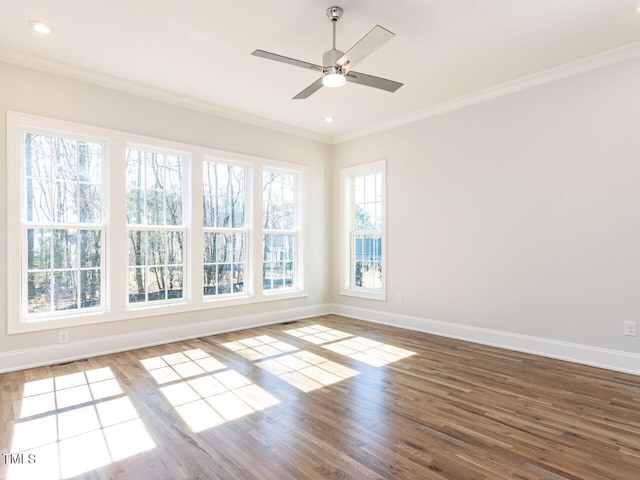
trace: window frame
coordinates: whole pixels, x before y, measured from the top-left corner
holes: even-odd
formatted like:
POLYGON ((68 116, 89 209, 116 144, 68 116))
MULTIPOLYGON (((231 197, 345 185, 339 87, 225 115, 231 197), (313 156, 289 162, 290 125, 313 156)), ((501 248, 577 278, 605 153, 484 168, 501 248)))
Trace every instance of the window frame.
MULTIPOLYGON (((190 153, 183 150, 170 148, 163 146, 144 144, 133 142, 127 142, 125 146, 125 157, 121 159, 126 180, 126 151, 131 150, 136 150, 146 153, 175 156, 181 158, 184 181, 180 191, 181 195, 182 224, 178 225, 162 224, 151 224, 146 222, 139 224, 130 224, 127 220, 126 203, 124 215, 124 226, 126 237, 127 288, 125 292, 125 300, 126 310, 130 311, 173 304, 187 304, 192 295, 189 282, 190 274, 187 264, 187 259, 190 251, 189 246, 190 206, 190 202, 186 194, 187 179, 191 176, 191 160, 190 153), (154 232, 168 233, 173 232, 179 232, 183 234, 182 268, 183 282, 182 297, 172 299, 168 298, 161 300, 146 300, 139 302, 131 302, 129 298, 130 294, 128 284, 129 269, 138 267, 129 265, 129 234, 133 231, 154 232)), ((145 270, 145 296, 149 295, 149 283, 146 275, 150 267, 147 261, 143 266, 145 270)), ((146 206, 142 216, 146 215, 146 206)), ((127 194, 125 185, 125 200, 127 194)), ((144 187, 145 194, 148 189, 144 187)))
MULTIPOLYGON (((203 288, 196 294, 202 297, 203 303, 213 303, 228 300, 247 298, 251 297, 254 291, 253 284, 253 278, 255 275, 251 267, 253 254, 251 246, 253 241, 252 226, 254 216, 252 203, 253 167, 250 163, 233 160, 228 158, 205 155, 202 160, 202 171, 203 173, 205 164, 210 164, 223 165, 244 168, 244 227, 210 227, 204 226, 204 211, 200 218, 202 230, 202 239, 204 240, 204 233, 223 234, 244 234, 245 236, 244 282, 244 291, 209 295, 204 295, 204 278, 203 279, 203 288)), ((202 268, 200 272, 201 277, 204 277, 204 269, 205 262, 203 257, 202 264, 202 268)), ((201 178, 200 185, 204 188, 204 178, 201 178)), ((201 204, 204 202, 204 191, 200 199, 201 204)), ((202 255, 204 258, 204 249, 202 249, 202 255)))
POLYGON ((265 296, 278 295, 282 293, 293 292, 303 289, 305 284, 304 277, 304 250, 301 238, 304 230, 301 216, 299 212, 304 204, 303 194, 304 188, 304 177, 300 172, 284 166, 271 163, 263 166, 260 177, 260 192, 264 193, 264 172, 270 171, 294 176, 295 182, 294 201, 295 201, 293 214, 294 220, 292 229, 266 229, 264 226, 265 222, 264 213, 264 198, 261 199, 260 216, 261 235, 260 236, 261 240, 255 243, 262 245, 259 258, 261 264, 260 268, 256 273, 260 272, 260 288, 265 296), (264 267, 264 240, 267 235, 294 235, 294 262, 292 287, 264 289, 263 283, 264 267))
MULTIPOLYGON (((24 192, 21 188, 24 168, 23 135, 25 131, 98 141, 104 144, 102 168, 103 205, 102 278, 104 292, 100 310, 96 311, 45 316, 37 321, 22 315, 22 282, 7 282, 7 334, 17 334, 126 320, 151 321, 149 317, 289 299, 307 297, 305 233, 308 219, 305 182, 307 178, 308 167, 303 164, 279 162, 260 157, 236 153, 38 116, 7 111, 7 278, 21 278, 23 268, 26 273, 27 248, 22 245, 23 227, 22 223, 24 192), (126 222, 126 148, 131 147, 182 155, 185 166, 183 188, 183 227, 184 231, 183 298, 176 303, 144 302, 146 304, 128 304, 128 232, 131 227, 126 222), (203 162, 212 158, 224 163, 246 167, 245 217, 247 232, 247 275, 250 279, 246 294, 226 296, 205 300, 203 294, 203 237, 202 174, 203 162), (262 182, 255 179, 261 179, 264 167, 279 169, 297 174, 298 267, 296 288, 262 292, 262 182), (21 208, 14 208, 19 200, 21 208)), ((144 229, 160 230, 159 226, 145 224, 144 229)))
MULTIPOLYGON (((101 236, 100 263, 99 270, 101 275, 100 288, 100 294, 101 306, 95 307, 79 308, 73 311, 61 310, 51 310, 50 312, 28 313, 28 294, 20 293, 20 305, 18 313, 20 317, 27 315, 36 322, 49 317, 54 318, 63 318, 78 315, 87 315, 105 312, 108 308, 108 299, 106 286, 108 282, 107 273, 105 267, 105 259, 107 252, 106 241, 108 210, 108 201, 106 201, 108 190, 108 181, 107 158, 109 157, 108 142, 104 137, 91 135, 88 131, 79 133, 59 131, 40 127, 31 127, 21 126, 18 130, 16 136, 19 166, 7 175, 7 180, 11 180, 12 173, 15 181, 10 181, 7 189, 9 198, 12 187, 17 187, 19 191, 19 208, 10 208, 10 211, 16 214, 20 227, 20 239, 18 244, 21 253, 20 260, 24 268, 20 268, 19 276, 20 280, 19 287, 24 285, 29 272, 28 263, 28 251, 25 247, 28 229, 69 230, 90 230, 99 231, 101 236), (99 223, 65 222, 58 223, 54 220, 47 222, 31 222, 27 220, 25 209, 27 191, 26 186, 27 176, 25 172, 25 147, 24 140, 27 133, 33 133, 39 135, 64 138, 72 140, 89 142, 102 145, 101 172, 101 217, 99 223)), ((52 273, 60 269, 55 267, 52 262, 50 269, 52 273)), ((79 265, 74 269, 80 272, 84 269, 79 265)), ((54 302, 54 292, 51 292, 51 301, 54 302)), ((52 233, 51 242, 55 241, 52 233)), ((9 241, 6 246, 9 250, 9 241)), ((9 253, 8 258, 13 258, 9 253)))
POLYGON ((374 162, 350 167, 342 168, 340 173, 341 197, 340 247, 341 265, 340 295, 349 296, 382 301, 386 301, 386 281, 388 274, 387 256, 386 213, 387 198, 386 183, 386 159, 374 162), (381 228, 377 230, 355 230, 355 178, 372 174, 380 174, 382 195, 381 204, 381 228), (382 267, 381 289, 376 289, 356 286, 353 281, 355 273, 352 268, 355 263, 354 235, 376 235, 378 231, 380 235, 381 247, 380 263, 382 267))

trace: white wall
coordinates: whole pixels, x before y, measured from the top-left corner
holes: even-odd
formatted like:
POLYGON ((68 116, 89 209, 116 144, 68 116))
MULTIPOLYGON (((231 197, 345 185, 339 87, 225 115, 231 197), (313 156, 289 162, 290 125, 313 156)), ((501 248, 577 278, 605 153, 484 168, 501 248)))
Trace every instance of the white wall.
POLYGON ((132 339, 153 342, 205 333, 215 326, 232 329, 237 318, 260 322, 281 317, 281 301, 69 329, 72 343, 58 347, 56 331, 6 336, 6 295, 6 269, 6 110, 16 111, 301 164, 309 165, 311 208, 309 298, 289 301, 292 315, 327 311, 329 301, 334 311, 420 329, 436 331, 527 350, 531 337, 553 343, 551 350, 539 344, 538 352, 565 357, 639 373, 640 337, 623 337, 623 320, 640 320, 640 133, 640 59, 594 71, 332 147, 307 140, 0 62, 0 367, 0 371, 13 367, 1 363, 12 358, 16 367, 53 358, 81 357, 107 340, 116 348, 125 348, 132 339), (388 162, 388 302, 379 302, 340 296, 338 254, 339 168, 385 158, 388 162), (620 353, 611 363, 591 361, 596 350, 620 353), (395 303, 397 293, 403 294, 404 303, 395 303))
MULTIPOLYGON (((334 190, 333 216, 338 216, 339 168, 386 158, 388 188, 387 303, 339 296, 337 258, 332 273, 332 300, 345 312, 380 313, 380 318, 410 324, 419 318, 447 322, 441 330, 465 332, 452 325, 491 330, 532 337, 639 354, 640 338, 623 336, 623 320, 640 321, 640 60, 634 60, 549 83, 529 90, 338 145, 334 151, 334 190), (396 304, 396 294, 403 294, 404 303, 396 304)), ((626 369, 640 372, 638 364, 626 369)))
POLYGON ((57 347, 57 330, 7 336, 6 287, 8 281, 19 281, 7 278, 6 263, 7 200, 6 195, 7 162, 6 111, 14 111, 96 126, 281 161, 308 165, 310 208, 309 237, 310 256, 309 297, 289 300, 289 315, 300 315, 326 303, 328 299, 327 286, 328 257, 324 248, 329 240, 327 182, 330 147, 320 143, 166 104, 92 85, 0 62, 0 371, 12 366, 3 364, 14 358, 18 363, 35 356, 34 364, 52 358, 65 358, 70 355, 83 356, 87 349, 104 347, 97 340, 107 338, 114 343, 113 348, 127 347, 126 334, 135 341, 160 341, 168 336, 176 338, 214 329, 217 324, 224 329, 233 328, 233 319, 244 318, 248 323, 270 321, 283 315, 282 301, 227 308, 219 308, 176 315, 167 315, 136 320, 93 325, 68 329, 73 344, 57 347), (166 333, 148 336, 144 333, 158 330, 166 333), (84 342, 82 348, 74 346, 73 342, 84 342), (49 348, 40 358, 41 347, 49 348), (6 354, 19 351, 19 356, 6 354), (202 327, 200 322, 211 322, 202 327))

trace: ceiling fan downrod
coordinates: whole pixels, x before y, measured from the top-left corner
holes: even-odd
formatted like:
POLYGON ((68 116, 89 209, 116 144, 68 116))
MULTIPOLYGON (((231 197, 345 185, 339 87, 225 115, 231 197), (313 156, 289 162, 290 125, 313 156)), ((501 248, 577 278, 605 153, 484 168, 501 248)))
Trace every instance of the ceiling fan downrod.
POLYGON ((336 65, 337 60, 343 56, 344 52, 336 49, 336 24, 343 14, 343 9, 337 5, 326 9, 326 14, 328 18, 332 23, 333 31, 333 42, 332 49, 327 51, 323 55, 323 65, 325 68, 325 74, 344 74, 344 70, 340 67, 336 65))

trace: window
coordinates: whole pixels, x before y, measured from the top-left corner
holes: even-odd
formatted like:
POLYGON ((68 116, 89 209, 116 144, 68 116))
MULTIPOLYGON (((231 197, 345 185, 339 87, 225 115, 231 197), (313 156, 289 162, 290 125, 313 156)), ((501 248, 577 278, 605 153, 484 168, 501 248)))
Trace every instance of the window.
POLYGON ((146 317, 305 296, 303 206, 302 197, 305 167, 94 127, 17 113, 7 112, 7 217, 6 244, 10 250, 7 259, 7 276, 17 281, 7 283, 7 331, 11 334, 146 317))
POLYGON ((103 249, 104 227, 102 211, 102 168, 104 148, 102 144, 73 137, 42 134, 31 131, 23 133, 23 162, 24 198, 21 210, 23 215, 23 250, 26 254, 26 268, 22 274, 23 316, 35 320, 53 313, 68 314, 72 311, 85 311, 101 307, 103 296, 103 249))
POLYGON ((344 214, 344 225, 343 241, 344 251, 349 253, 343 261, 343 294, 385 300, 384 247, 385 188, 384 161, 372 164, 344 169, 342 173, 344 214))
POLYGON ((183 158, 177 155, 128 148, 126 152, 126 217, 129 241, 128 254, 128 303, 133 304, 181 299, 184 297, 184 251, 185 229, 183 225, 183 158))
POLYGON ((296 206, 297 194, 296 181, 297 177, 295 174, 266 168, 263 173, 263 269, 263 291, 269 291, 297 287, 296 277, 297 261, 297 221, 296 206))
POLYGON ((203 226, 204 230, 203 257, 203 293, 205 297, 246 293, 245 277, 247 270, 247 228, 245 215, 246 207, 246 173, 244 167, 210 161, 203 161, 203 226))

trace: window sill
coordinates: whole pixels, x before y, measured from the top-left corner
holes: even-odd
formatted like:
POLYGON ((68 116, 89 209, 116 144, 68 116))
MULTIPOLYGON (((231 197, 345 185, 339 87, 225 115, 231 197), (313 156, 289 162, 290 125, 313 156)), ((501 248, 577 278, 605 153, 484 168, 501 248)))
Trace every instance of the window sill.
POLYGON ((187 313, 197 311, 231 307, 243 305, 260 304, 281 300, 308 297, 308 292, 301 290, 289 290, 281 292, 264 294, 259 297, 240 296, 215 299, 209 299, 199 302, 173 304, 136 306, 135 308, 130 308, 123 312, 98 312, 72 315, 56 318, 44 319, 32 320, 28 322, 9 323, 8 328, 9 335, 68 328, 120 321, 134 320, 157 316, 187 313))
POLYGON ((343 296, 347 296, 367 299, 381 301, 386 301, 386 293, 375 290, 367 289, 344 289, 339 293, 343 296))

